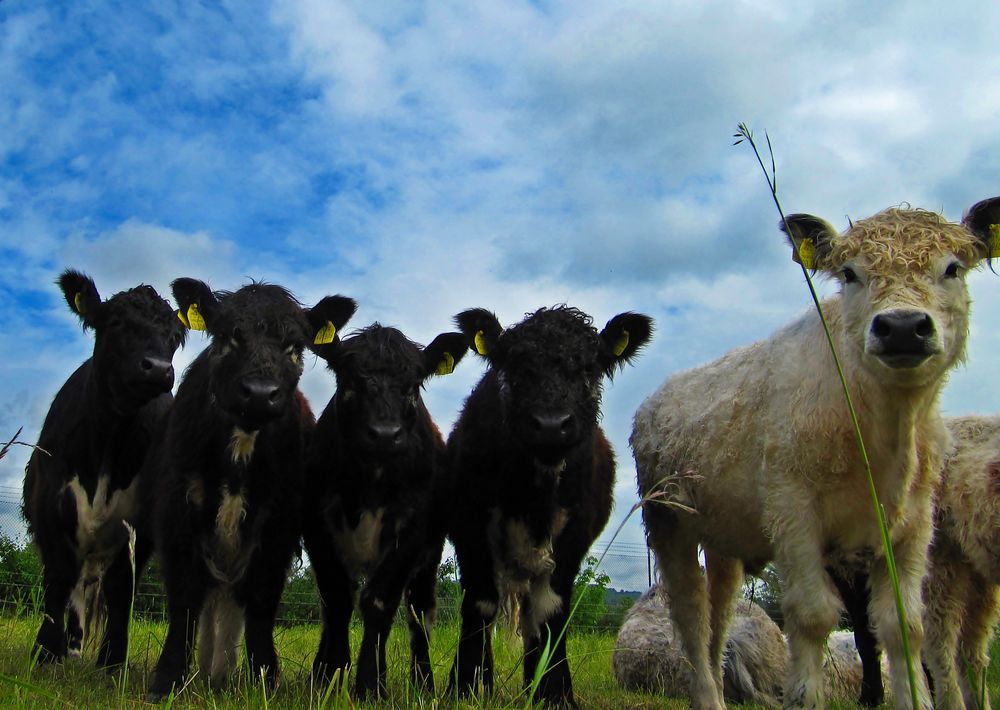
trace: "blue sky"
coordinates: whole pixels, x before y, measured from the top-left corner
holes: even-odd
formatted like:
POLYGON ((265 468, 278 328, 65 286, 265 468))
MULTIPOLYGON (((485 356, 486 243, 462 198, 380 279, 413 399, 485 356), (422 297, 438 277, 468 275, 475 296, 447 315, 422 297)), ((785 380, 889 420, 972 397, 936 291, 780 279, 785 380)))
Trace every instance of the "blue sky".
MULTIPOLYGON (((628 441, 631 413, 665 376, 765 335, 809 305, 800 274, 788 257, 765 186, 747 148, 730 145, 739 120, 772 137, 778 160, 779 190, 787 210, 817 213, 838 226, 901 201, 941 211, 953 220, 978 199, 999 194, 1000 59, 995 47, 1000 8, 985 4, 725 2, 354 2, 70 3, 0 2, 0 336, 0 439, 22 426, 32 440, 56 389, 91 347, 52 282, 68 265, 91 273, 105 296, 144 281, 162 290, 178 275, 201 277, 217 288, 235 288, 250 277, 283 283, 307 303, 338 291, 359 300, 355 326, 379 319, 427 343, 465 307, 488 306, 509 324, 537 306, 566 302, 588 311, 600 325, 624 309, 650 313, 659 327, 651 348, 605 392, 604 423, 618 451, 617 520, 636 499, 628 441)), ((1000 409, 989 369, 999 342, 991 327, 1000 311, 1000 281, 987 271, 970 279, 975 304, 968 365, 954 375, 942 403, 950 414, 1000 409)), ((453 376, 429 383, 426 398, 445 431, 483 367, 470 357, 453 376)), ((311 364, 302 383, 317 410, 333 392, 332 376, 311 364)), ((0 464, 0 485, 20 485, 25 454, 18 450, 0 464)), ((205 343, 197 334, 175 362, 184 367, 205 343)), ((624 533, 629 543, 642 540, 637 520, 624 533)))

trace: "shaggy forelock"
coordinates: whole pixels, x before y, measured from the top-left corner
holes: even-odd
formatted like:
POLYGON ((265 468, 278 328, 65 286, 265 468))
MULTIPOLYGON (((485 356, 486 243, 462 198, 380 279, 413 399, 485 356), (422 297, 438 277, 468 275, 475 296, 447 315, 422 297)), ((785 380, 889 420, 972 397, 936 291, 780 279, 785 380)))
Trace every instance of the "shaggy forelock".
POLYGON ((186 331, 182 328, 173 308, 152 286, 140 285, 114 295, 104 305, 108 316, 123 321, 126 327, 143 326, 165 331, 176 331, 183 337, 186 331))
POLYGON ((309 325, 301 303, 286 289, 281 286, 254 281, 234 292, 219 291, 216 295, 220 303, 220 310, 216 332, 227 337, 238 327, 248 335, 262 332, 282 340, 305 342, 309 331, 309 325))
POLYGON ((967 266, 974 264, 981 255, 977 238, 962 225, 948 221, 938 214, 920 209, 889 208, 870 217, 853 223, 847 231, 834 240, 829 258, 831 267, 836 268, 853 258, 863 256, 866 268, 872 273, 882 275, 897 274, 915 274, 926 270, 943 254, 952 253, 967 266))
POLYGON ((600 346, 600 337, 592 323, 592 318, 578 309, 567 306, 557 306, 552 308, 542 308, 528 315, 523 321, 504 332, 501 337, 501 345, 506 351, 508 356, 516 359, 525 358, 533 360, 562 361, 581 356, 596 359, 600 346))
POLYGON ((359 372, 396 379, 404 376, 408 379, 421 379, 423 363, 421 347, 409 339, 398 329, 384 326, 376 323, 353 332, 341 343, 342 350, 336 370, 359 372))

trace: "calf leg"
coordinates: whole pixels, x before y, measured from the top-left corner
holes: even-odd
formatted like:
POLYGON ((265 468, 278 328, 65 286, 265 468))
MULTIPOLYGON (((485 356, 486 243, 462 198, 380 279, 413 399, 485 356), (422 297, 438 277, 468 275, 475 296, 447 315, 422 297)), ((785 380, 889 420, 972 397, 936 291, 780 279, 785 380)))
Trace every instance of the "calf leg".
POLYGON ((67 653, 72 656, 80 656, 83 650, 84 636, 83 619, 85 615, 85 593, 82 577, 71 593, 71 597, 67 608, 66 629, 67 653))
POLYGON ((358 658, 355 692, 358 699, 366 699, 373 695, 380 697, 385 694, 387 676, 385 650, 394 615, 398 607, 406 581, 407 565, 402 564, 402 559, 384 561, 369 579, 361 595, 360 608, 364 626, 362 641, 358 658))
POLYGON ((737 595, 743 580, 743 566, 741 561, 707 551, 706 556, 707 585, 709 600, 711 637, 709 647, 709 662, 713 670, 716 684, 720 698, 724 698, 723 669, 723 659, 726 643, 728 628, 735 610, 737 595))
MULTIPOLYGON (((893 543, 899 580, 899 589, 908 625, 909 659, 913 666, 918 708, 929 710, 931 703, 925 675, 919 671, 923 637, 921 583, 926 567, 926 540, 930 530, 926 535, 903 531, 893 543)), ((871 586, 872 596, 870 611, 879 640, 888 657, 894 702, 897 708, 911 708, 911 691, 907 668, 907 656, 903 646, 894 594, 885 561, 879 557, 873 564, 871 574, 871 586)))
POLYGON ((174 689, 179 690, 182 685, 190 663, 190 658, 197 629, 197 621, 204 596, 204 589, 198 589, 186 600, 171 600, 168 592, 168 630, 161 654, 154 670, 153 679, 148 689, 147 702, 159 703, 174 689))
POLYGON ((43 554, 43 564, 44 606, 43 619, 34 644, 33 652, 41 663, 49 663, 57 661, 65 657, 67 652, 67 640, 65 628, 65 621, 69 599, 80 575, 80 567, 71 550, 59 549, 48 555, 43 554))
POLYGON ((841 616, 841 602, 823 565, 818 533, 810 527, 816 520, 802 512, 794 523, 786 520, 781 539, 776 548, 776 564, 784 579, 785 589, 782 604, 789 643, 790 660, 785 684, 783 703, 786 708, 801 708, 805 710, 821 710, 825 704, 822 664, 826 639, 841 616))
POLYGON ((346 679, 350 662, 349 626, 353 610, 356 584, 333 553, 329 543, 318 542, 313 545, 306 536, 306 548, 311 561, 321 600, 322 626, 320 644, 313 663, 312 672, 315 681, 325 686, 333 679, 336 672, 340 672, 339 683, 346 679))
POLYGON ((432 554, 430 559, 414 576, 407 587, 406 612, 410 635, 410 671, 411 681, 416 688, 434 694, 434 684, 429 649, 430 634, 436 610, 436 593, 437 573, 443 545, 443 540, 436 546, 437 554, 432 554))
POLYGON ((460 580, 463 594, 461 607, 462 621, 457 651, 450 675, 449 692, 456 691, 461 695, 473 694, 481 680, 485 692, 490 693, 493 688, 493 658, 491 640, 491 627, 499 612, 500 596, 494 577, 494 563, 484 531, 479 529, 476 522, 466 520, 456 525, 457 529, 465 532, 467 537, 453 538, 460 571, 460 580))
POLYGON ((863 675, 858 703, 867 707, 876 707, 884 702, 884 692, 880 659, 881 653, 868 616, 870 594, 868 588, 868 573, 861 571, 855 572, 848 578, 835 569, 827 569, 837 589, 851 619, 856 647, 861 660, 863 675))
POLYGON ((534 681, 543 646, 548 643, 550 651, 546 667, 538 682, 535 698, 548 705, 562 705, 576 707, 566 649, 569 619, 572 609, 573 584, 583 558, 583 553, 566 555, 557 548, 557 565, 550 581, 545 579, 537 580, 532 585, 530 597, 526 598, 522 606, 522 630, 525 635, 524 682, 529 687, 534 681))
POLYGON ((103 584, 104 594, 107 606, 107 621, 98 654, 97 665, 112 671, 118 668, 126 662, 128 651, 128 634, 135 588, 152 551, 151 545, 145 537, 142 541, 137 538, 134 559, 130 560, 127 546, 118 554, 105 574, 103 584))
POLYGON ((1000 587, 987 581, 978 574, 974 574, 967 598, 956 662, 960 663, 963 695, 967 709, 990 710, 991 706, 988 690, 984 686, 986 682, 985 672, 989 664, 989 645, 1000 610, 1000 587))
POLYGON ((462 696, 474 693, 481 679, 485 693, 493 692, 493 658, 491 640, 491 628, 499 609, 499 593, 492 581, 478 580, 473 584, 463 576, 463 597, 461 607, 462 620, 459 641, 455 659, 450 674, 449 692, 456 691, 462 696))
MULTIPOLYGON (((696 710, 721 710, 725 705, 715 681, 709 655, 710 628, 708 599, 706 583, 699 565, 697 544, 690 541, 682 541, 667 535, 662 535, 650 528, 649 541, 656 554, 659 572, 668 596, 671 620, 680 637, 684 652, 690 664, 691 680, 691 705, 696 710)), ((647 525, 652 525, 655 516, 646 515, 647 525)))

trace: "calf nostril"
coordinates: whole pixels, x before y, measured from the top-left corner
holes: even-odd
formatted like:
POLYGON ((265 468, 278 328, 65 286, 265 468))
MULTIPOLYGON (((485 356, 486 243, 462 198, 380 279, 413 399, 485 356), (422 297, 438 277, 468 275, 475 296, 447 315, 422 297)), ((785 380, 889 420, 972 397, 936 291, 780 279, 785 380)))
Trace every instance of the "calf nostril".
POLYGON ((873 318, 872 328, 872 332, 876 337, 881 338, 887 337, 891 334, 892 330, 891 326, 887 320, 880 315, 873 318))
POLYGON ((930 317, 925 314, 922 319, 915 325, 915 332, 918 337, 923 338, 930 338, 933 334, 933 323, 930 317))

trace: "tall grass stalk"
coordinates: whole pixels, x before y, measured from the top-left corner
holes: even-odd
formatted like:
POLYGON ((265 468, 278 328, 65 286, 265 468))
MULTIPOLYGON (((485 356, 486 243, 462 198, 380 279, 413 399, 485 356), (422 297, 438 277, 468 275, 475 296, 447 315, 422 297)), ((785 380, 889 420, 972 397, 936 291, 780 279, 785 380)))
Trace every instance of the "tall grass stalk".
MULTIPOLYGON (((857 416, 836 347, 808 268, 800 260, 800 266, 814 304, 821 321, 842 387, 854 430, 856 441, 865 469, 871 498, 879 526, 889 576, 893 590, 911 693, 912 709, 917 710, 920 706, 918 700, 918 688, 915 669, 911 658, 906 615, 899 586, 899 580, 884 508, 879 502, 870 463, 857 416)), ((745 122, 738 123, 738 131, 734 136, 736 145, 746 141, 752 149, 768 185, 773 201, 788 235, 792 234, 778 196, 776 182, 776 170, 773 151, 769 137, 765 132, 770 162, 770 172, 766 167, 751 131, 745 122)))

